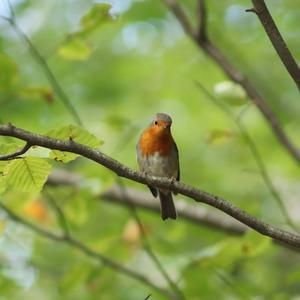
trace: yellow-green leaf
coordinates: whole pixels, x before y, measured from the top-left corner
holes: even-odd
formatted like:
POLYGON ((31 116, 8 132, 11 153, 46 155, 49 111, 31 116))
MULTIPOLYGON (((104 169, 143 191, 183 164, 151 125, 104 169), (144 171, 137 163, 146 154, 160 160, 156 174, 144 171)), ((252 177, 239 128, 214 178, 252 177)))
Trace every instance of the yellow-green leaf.
POLYGON ((72 38, 67 41, 58 51, 58 54, 62 57, 66 59, 73 60, 85 60, 89 57, 91 53, 91 49, 87 44, 87 43, 77 36, 76 38, 72 38))
POLYGON ((94 4, 92 8, 82 17, 80 21, 81 27, 81 32, 85 32, 90 31, 94 29, 98 26, 110 20, 111 16, 109 15, 109 11, 111 7, 111 4, 98 3, 94 4))
POLYGON ((92 48, 88 44, 86 40, 88 35, 94 30, 111 19, 109 12, 111 5, 107 4, 98 4, 93 5, 91 9, 81 18, 80 23, 80 28, 78 31, 71 33, 68 37, 66 41, 58 50, 58 55, 66 59, 73 60, 85 60, 89 58, 92 52, 92 48))
MULTIPOLYGON (((104 143, 98 139, 92 134, 80 127, 73 125, 66 125, 68 126, 63 126, 53 130, 49 131, 46 135, 57 139, 64 140, 68 140, 72 139, 74 141, 78 143, 83 144, 92 148, 97 148, 104 143)), ((68 162, 75 159, 79 155, 71 153, 57 150, 52 150, 49 155, 50 158, 60 162, 68 162)))
POLYGON ((226 141, 234 136, 236 134, 230 129, 215 129, 217 130, 212 130, 209 134, 207 138, 207 142, 210 144, 219 144, 226 141))
POLYGON ((27 158, 16 159, 10 162, 5 168, 3 174, 4 178, 7 188, 23 192, 39 192, 42 188, 51 170, 51 166, 45 159, 33 157, 25 157, 27 158))

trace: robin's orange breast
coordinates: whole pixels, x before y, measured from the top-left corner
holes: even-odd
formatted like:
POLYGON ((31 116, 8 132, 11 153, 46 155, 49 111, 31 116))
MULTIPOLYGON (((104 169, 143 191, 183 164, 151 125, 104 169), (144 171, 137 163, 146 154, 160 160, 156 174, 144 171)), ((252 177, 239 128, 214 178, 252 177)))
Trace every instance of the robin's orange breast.
POLYGON ((167 131, 163 132, 159 130, 158 130, 154 127, 150 127, 144 131, 140 139, 140 140, 139 144, 141 153, 143 156, 154 155, 156 152, 160 154, 158 155, 166 156, 170 154, 172 150, 172 147, 174 142, 172 137, 170 131, 167 131))

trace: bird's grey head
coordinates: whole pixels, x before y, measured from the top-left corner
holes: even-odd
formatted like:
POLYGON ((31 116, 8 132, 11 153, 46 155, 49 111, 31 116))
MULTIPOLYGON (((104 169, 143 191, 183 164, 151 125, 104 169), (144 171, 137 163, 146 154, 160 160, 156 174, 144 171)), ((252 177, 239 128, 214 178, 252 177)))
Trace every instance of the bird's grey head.
POLYGON ((171 124, 172 124, 172 120, 170 116, 164 113, 157 113, 154 118, 152 125, 156 125, 161 126, 165 128, 170 128, 171 124))

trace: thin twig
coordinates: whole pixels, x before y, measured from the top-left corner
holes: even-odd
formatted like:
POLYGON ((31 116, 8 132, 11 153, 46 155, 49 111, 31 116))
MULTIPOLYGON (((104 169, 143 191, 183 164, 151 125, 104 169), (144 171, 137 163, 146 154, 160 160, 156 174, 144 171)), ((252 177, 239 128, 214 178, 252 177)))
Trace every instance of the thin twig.
POLYGON ((207 21, 205 4, 205 0, 198 0, 198 35, 197 39, 200 40, 205 40, 207 37, 207 21))
POLYGON ((235 206, 230 202, 222 198, 187 185, 181 182, 176 181, 167 178, 150 176, 143 173, 135 171, 99 151, 73 141, 64 141, 29 132, 11 125, 0 125, 0 135, 14 137, 25 141, 33 145, 39 146, 54 150, 66 151, 72 153, 77 154, 96 162, 109 169, 118 175, 140 183, 153 186, 157 188, 170 190, 170 191, 184 195, 198 202, 204 203, 220 210, 229 215, 260 233, 300 249, 300 235, 295 234, 278 228, 263 221, 249 214, 235 206))
POLYGON ((276 188, 273 183, 269 175, 266 167, 264 162, 254 141, 250 135, 247 129, 243 123, 241 118, 241 114, 237 119, 231 110, 221 101, 216 97, 208 90, 205 87, 205 86, 198 81, 196 81, 196 84, 207 97, 209 99, 223 111, 236 125, 247 145, 249 149, 252 154, 257 166, 261 176, 267 188, 276 201, 284 218, 286 223, 298 233, 298 229, 293 222, 284 204, 284 202, 276 188))
POLYGON ((63 211, 52 196, 48 191, 44 189, 44 191, 43 191, 46 196, 46 198, 53 209, 55 213, 57 221, 59 224, 66 237, 70 237, 70 233, 67 220, 63 211))
POLYGON ((119 177, 117 177, 117 181, 121 189, 122 195, 124 199, 127 203, 130 210, 139 228, 139 230, 141 234, 143 246, 147 254, 154 263, 159 271, 165 279, 166 281, 174 292, 177 297, 178 300, 182 300, 186 299, 182 292, 178 287, 172 280, 153 250, 145 232, 144 227, 135 207, 133 203, 129 201, 126 192, 122 179, 119 177))
POLYGON ((154 283, 149 279, 142 274, 128 268, 93 250, 81 242, 70 236, 58 235, 36 225, 24 219, 16 214, 4 204, 0 202, 0 208, 7 213, 10 219, 17 223, 21 224, 25 227, 46 238, 52 240, 63 243, 75 248, 86 255, 102 263, 106 266, 122 274, 138 281, 146 285, 151 287, 171 299, 175 299, 173 294, 167 290, 159 286, 154 283))
POLYGON ((179 19, 184 30, 185 31, 191 33, 195 33, 191 24, 187 16, 179 4, 174 0, 164 0, 167 5, 171 8, 175 16, 179 19))
POLYGON ((26 153, 31 147, 32 146, 28 143, 26 143, 21 150, 15 152, 10 154, 0 156, 0 161, 12 160, 13 159, 17 158, 21 155, 26 153))
POLYGON ((12 5, 10 1, 11 0, 6 0, 9 10, 10 14, 10 18, 14 20, 15 20, 15 13, 12 5))
POLYGON ((246 12, 251 12, 255 13, 258 17, 264 29, 279 57, 288 72, 295 83, 300 92, 300 69, 296 61, 284 40, 265 3, 265 1, 261 0, 252 0, 253 5, 253 9, 247 9, 246 12))
MULTIPOLYGON (((246 76, 239 71, 227 58, 215 44, 211 41, 207 35, 205 39, 199 37, 198 31, 194 30, 183 8, 178 4, 176 0, 164 0, 165 3, 174 14, 188 36, 190 36, 197 46, 205 52, 209 57, 213 59, 230 79, 240 84, 246 92, 249 98, 257 107, 265 118, 276 137, 294 159, 300 164, 300 152, 296 145, 292 142, 285 132, 282 126, 272 110, 246 76)), ((206 12, 201 14, 205 16, 206 12)))
POLYGON ((1 18, 9 22, 12 28, 21 40, 27 45, 30 52, 32 56, 37 62, 41 67, 55 92, 61 100, 64 105, 69 112, 72 116, 74 120, 78 125, 82 125, 82 122, 75 108, 53 73, 47 62, 34 45, 30 39, 22 30, 17 24, 14 11, 12 6, 9 0, 7 0, 10 11, 11 17, 7 17, 1 16, 1 18))

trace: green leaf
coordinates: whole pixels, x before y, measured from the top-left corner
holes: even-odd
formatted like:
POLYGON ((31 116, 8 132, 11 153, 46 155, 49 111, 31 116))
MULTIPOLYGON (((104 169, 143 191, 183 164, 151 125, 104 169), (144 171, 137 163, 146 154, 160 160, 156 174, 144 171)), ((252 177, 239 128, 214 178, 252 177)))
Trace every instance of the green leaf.
MULTIPOLYGON (((104 143, 98 139, 93 135, 84 129, 80 127, 73 125, 66 125, 68 126, 63 126, 56 129, 52 130, 47 133, 47 136, 62 140, 68 140, 72 139, 74 141, 78 143, 83 144, 92 148, 97 148, 104 143)), ((78 156, 77 154, 61 151, 56 150, 52 150, 49 155, 49 158, 53 159, 57 161, 66 163, 77 158, 78 156)))
POLYGON ((23 192, 39 192, 42 188, 51 170, 51 166, 45 159, 33 157, 25 157, 27 158, 16 159, 7 164, 4 170, 4 179, 8 188, 23 192))
POLYGON ((209 134, 207 138, 207 142, 210 144, 218 144, 224 142, 233 137, 234 137, 235 133, 230 129, 215 129, 217 130, 212 130, 209 134))
POLYGON ((214 87, 214 93, 220 98, 229 104, 234 106, 243 105, 247 102, 247 98, 245 90, 238 84, 235 83, 231 81, 224 81, 217 83, 214 87))
POLYGON ((111 4, 98 3, 94 4, 92 8, 82 17, 80 21, 81 27, 81 33, 86 33, 94 29, 108 21, 111 20, 111 16, 109 15, 109 11, 111 8, 111 4))
POLYGON ((111 5, 107 4, 96 4, 80 19, 80 28, 77 32, 71 33, 68 37, 66 41, 58 50, 58 55, 66 59, 73 60, 85 60, 89 58, 92 52, 92 48, 91 48, 86 41, 87 36, 101 25, 105 23, 111 19, 109 12, 111 5))
POLYGON ((58 54, 62 57, 66 59, 73 60, 85 60, 89 57, 91 53, 91 49, 87 44, 87 43, 80 38, 76 37, 69 40, 58 50, 58 54))

